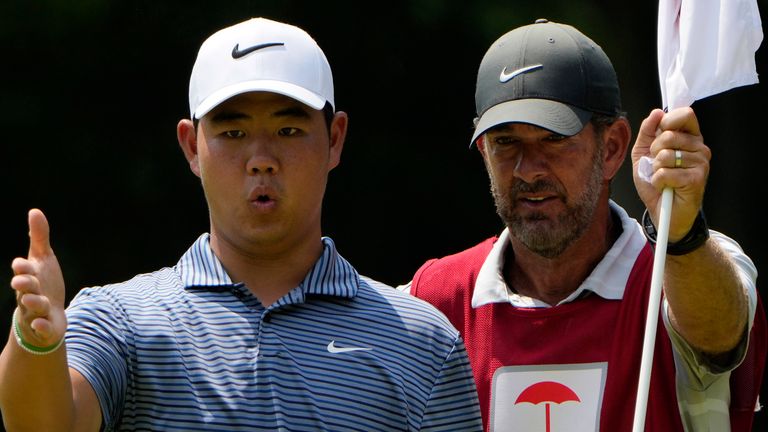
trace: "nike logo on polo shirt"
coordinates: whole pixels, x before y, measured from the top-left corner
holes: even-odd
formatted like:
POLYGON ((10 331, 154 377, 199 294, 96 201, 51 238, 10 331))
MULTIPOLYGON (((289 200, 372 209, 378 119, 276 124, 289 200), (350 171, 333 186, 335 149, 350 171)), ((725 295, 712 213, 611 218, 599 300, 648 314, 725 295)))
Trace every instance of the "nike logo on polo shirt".
POLYGON ((255 51, 274 46, 282 46, 286 44, 279 42, 274 42, 272 43, 265 43, 256 45, 246 48, 242 50, 239 49, 239 43, 234 46, 231 54, 233 59, 238 59, 247 55, 255 51))
POLYGON ((509 73, 506 73, 506 67, 502 70, 499 79, 500 83, 505 83, 515 77, 524 73, 543 68, 543 64, 534 65, 525 67, 513 71, 509 73))
POLYGON ((335 346, 335 340, 332 340, 327 346, 327 351, 334 354, 350 352, 357 351, 368 351, 374 348, 368 347, 343 347, 345 348, 335 346))

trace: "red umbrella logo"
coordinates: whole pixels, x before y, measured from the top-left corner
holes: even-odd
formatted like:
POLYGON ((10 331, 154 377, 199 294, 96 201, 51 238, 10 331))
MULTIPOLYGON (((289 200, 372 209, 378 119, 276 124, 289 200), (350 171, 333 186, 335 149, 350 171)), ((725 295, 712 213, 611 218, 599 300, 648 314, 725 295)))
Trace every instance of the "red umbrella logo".
POLYGON ((546 421, 546 432, 550 432, 550 403, 559 403, 570 401, 580 402, 580 400, 574 391, 562 384, 550 381, 544 381, 532 385, 523 390, 515 401, 515 404, 526 402, 534 404, 545 403, 546 421))

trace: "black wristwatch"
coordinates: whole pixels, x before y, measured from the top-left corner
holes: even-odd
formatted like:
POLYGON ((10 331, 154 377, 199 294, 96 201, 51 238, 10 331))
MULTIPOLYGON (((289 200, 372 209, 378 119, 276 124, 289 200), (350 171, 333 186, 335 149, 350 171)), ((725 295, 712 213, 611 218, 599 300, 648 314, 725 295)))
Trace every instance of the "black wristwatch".
MULTIPOLYGON (((668 243, 666 253, 669 255, 685 255, 697 249, 704 244, 709 237, 709 230, 708 225, 704 216, 703 210, 700 210, 695 220, 693 225, 687 234, 679 241, 672 243, 668 243)), ((654 226, 647 209, 643 212, 642 221, 642 225, 646 236, 650 243, 655 246, 657 235, 656 227, 654 226)))

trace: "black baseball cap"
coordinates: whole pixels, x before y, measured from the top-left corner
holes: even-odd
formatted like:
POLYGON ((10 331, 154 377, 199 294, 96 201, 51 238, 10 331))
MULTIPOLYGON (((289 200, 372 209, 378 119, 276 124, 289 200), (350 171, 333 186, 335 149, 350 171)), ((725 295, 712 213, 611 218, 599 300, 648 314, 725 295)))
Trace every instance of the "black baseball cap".
POLYGON ((585 126, 594 113, 617 115, 622 111, 617 77, 611 62, 600 46, 572 26, 539 19, 535 23, 517 28, 503 35, 493 43, 484 56, 479 68, 475 93, 477 118, 472 143, 487 130, 503 123, 516 122, 532 124, 565 136, 575 135, 585 126))

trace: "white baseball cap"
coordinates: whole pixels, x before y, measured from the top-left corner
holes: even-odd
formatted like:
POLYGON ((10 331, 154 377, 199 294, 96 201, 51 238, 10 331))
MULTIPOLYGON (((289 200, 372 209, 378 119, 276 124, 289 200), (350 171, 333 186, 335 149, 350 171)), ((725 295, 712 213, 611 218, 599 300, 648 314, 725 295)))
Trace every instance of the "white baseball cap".
POLYGON ((333 80, 330 66, 322 50, 308 33, 295 26, 263 18, 253 18, 214 33, 201 46, 191 74, 189 89, 190 118, 199 119, 218 105, 236 95, 253 91, 264 91, 277 93, 290 97, 318 110, 322 109, 327 102, 334 108, 333 80))

